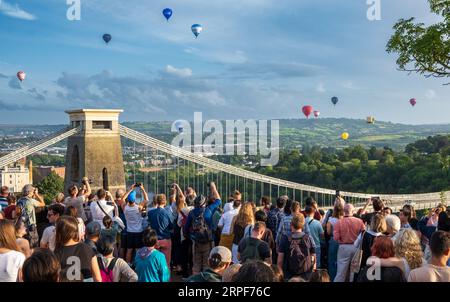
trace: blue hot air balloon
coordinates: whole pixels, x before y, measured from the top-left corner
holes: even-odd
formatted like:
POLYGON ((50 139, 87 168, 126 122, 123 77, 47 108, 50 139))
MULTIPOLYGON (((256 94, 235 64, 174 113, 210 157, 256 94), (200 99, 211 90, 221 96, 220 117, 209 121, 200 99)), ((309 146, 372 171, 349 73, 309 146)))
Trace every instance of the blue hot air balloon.
POLYGON ((332 97, 332 99, 331 100, 334 105, 336 105, 337 104, 339 100, 338 101, 338 97, 332 97))
POLYGON ((191 29, 196 38, 198 37, 202 30, 203 30, 202 25, 198 24, 193 24, 195 25, 192 25, 191 29))
POLYGON ((112 38, 113 37, 109 34, 104 34, 103 37, 103 39, 107 45, 111 40, 112 38))
POLYGON ((168 8, 165 8, 162 13, 163 13, 164 16, 167 20, 168 22, 171 17, 173 13, 172 9, 168 8))

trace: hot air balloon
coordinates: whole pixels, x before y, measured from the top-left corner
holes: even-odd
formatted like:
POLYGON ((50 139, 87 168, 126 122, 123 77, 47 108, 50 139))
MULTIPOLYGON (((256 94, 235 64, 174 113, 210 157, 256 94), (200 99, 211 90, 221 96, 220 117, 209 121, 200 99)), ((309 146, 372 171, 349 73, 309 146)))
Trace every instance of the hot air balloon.
POLYGON ((19 71, 17 74, 17 77, 22 83, 23 79, 24 81, 26 77, 26 73, 23 71, 19 71))
POLYGON ((111 40, 112 38, 113 37, 109 34, 104 34, 103 37, 103 39, 107 45, 111 40))
POLYGON ((172 9, 168 8, 165 8, 162 13, 163 13, 164 16, 167 20, 168 22, 171 17, 173 13, 172 9))
POLYGON ((185 130, 184 129, 183 125, 181 121, 176 121, 174 124, 176 131, 179 131, 177 132, 181 133, 185 130))
POLYGON ((368 124, 374 124, 375 122, 375 118, 372 116, 368 116, 366 120, 368 124))
POLYGON ((339 100, 338 97, 332 97, 332 99, 331 100, 334 105, 336 105, 337 104, 339 100))
POLYGON ((203 30, 202 25, 198 24, 193 24, 195 25, 192 25, 191 29, 196 38, 198 37, 202 30, 203 30))
POLYGON ((411 98, 413 99, 410 99, 410 104, 414 107, 417 103, 416 99, 415 98, 411 98))
POLYGON ((311 106, 304 106, 302 109, 303 114, 307 117, 305 118, 309 118, 309 116, 313 111, 313 107, 311 106))
POLYGON ((347 140, 349 137, 349 133, 348 132, 344 132, 341 134, 341 138, 344 140, 347 140))
POLYGON ((313 112, 315 117, 318 118, 320 115, 320 111, 315 111, 313 112))

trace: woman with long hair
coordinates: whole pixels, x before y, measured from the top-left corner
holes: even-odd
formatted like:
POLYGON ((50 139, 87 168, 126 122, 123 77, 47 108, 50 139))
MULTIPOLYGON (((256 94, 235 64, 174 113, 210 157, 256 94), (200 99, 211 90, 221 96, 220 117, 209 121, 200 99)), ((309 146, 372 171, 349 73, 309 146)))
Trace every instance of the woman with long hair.
POLYGON ((180 272, 185 279, 190 275, 189 272, 191 266, 192 268, 192 242, 189 236, 185 236, 183 228, 187 220, 188 215, 193 208, 193 206, 188 206, 185 195, 181 189, 178 184, 175 184, 176 204, 177 218, 177 222, 174 228, 174 233, 178 234, 178 228, 179 230, 179 240, 180 246, 176 251, 173 258, 175 264, 180 266, 180 272))
POLYGON ((337 272, 337 255, 339 247, 339 243, 333 238, 333 233, 334 227, 337 222, 344 217, 344 204, 341 202, 336 202, 333 209, 332 216, 328 220, 326 224, 326 232, 329 237, 328 246, 328 272, 331 280, 334 280, 337 272))
POLYGON ((85 237, 85 225, 83 219, 79 217, 77 208, 76 208, 73 206, 67 206, 64 213, 65 215, 73 217, 76 219, 77 219, 78 224, 79 238, 80 241, 84 241, 85 237))
POLYGON ((20 250, 25 256, 27 258, 31 256, 32 252, 29 241, 23 237, 26 237, 27 231, 24 223, 22 219, 18 219, 14 225, 15 229, 15 233, 17 245, 19 246, 20 250))
MULTIPOLYGON (((424 256, 421 248, 420 239, 415 231, 411 229, 401 229, 396 237, 395 244, 395 257, 391 257, 387 259, 381 259, 379 263, 383 267, 397 267, 401 269, 403 273, 405 280, 407 280, 409 275, 410 271, 416 268, 422 267, 425 263, 423 258, 424 256)), ((373 259, 369 258, 366 263, 369 265, 374 263, 373 259)))
POLYGON ((66 215, 59 218, 56 224, 55 243, 55 254, 59 260, 61 265, 61 281, 78 281, 91 282, 89 281, 101 282, 102 280, 99 267, 96 256, 91 247, 84 243, 80 242, 78 226, 78 220, 71 216, 66 215))
POLYGON ((233 263, 240 263, 237 257, 238 251, 238 246, 240 242, 244 236, 244 232, 245 228, 249 225, 253 225, 255 220, 254 215, 253 206, 250 202, 245 202, 241 207, 238 213, 234 218, 234 220, 232 223, 232 232, 234 236, 233 240, 232 251, 232 259, 233 263))
MULTIPOLYGON (((364 268, 358 276, 357 282, 406 282, 402 270, 397 267, 381 267, 378 278, 369 278, 370 272, 370 266, 365 266, 364 268)), ((388 259, 395 256, 395 248, 392 239, 386 236, 380 236, 375 238, 374 242, 371 248, 371 252, 373 256, 379 259, 388 259)))
POLYGON ((15 282, 21 280, 21 271, 23 264, 25 260, 25 255, 21 251, 16 241, 15 229, 14 224, 10 221, 4 220, 0 220, 0 282, 15 282))

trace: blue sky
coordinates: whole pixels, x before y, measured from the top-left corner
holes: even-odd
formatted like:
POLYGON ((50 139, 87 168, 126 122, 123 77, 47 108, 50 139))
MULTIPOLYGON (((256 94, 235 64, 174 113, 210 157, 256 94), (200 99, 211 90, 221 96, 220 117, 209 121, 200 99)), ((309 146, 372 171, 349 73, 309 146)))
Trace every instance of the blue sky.
POLYGON ((395 56, 386 53, 385 46, 392 32, 392 25, 399 19, 413 16, 426 23, 434 23, 439 19, 430 13, 426 0, 381 0, 381 21, 369 21, 366 17, 368 6, 365 0, 209 0, 165 0, 81 0, 81 21, 69 21, 66 17, 67 5, 65 0, 0 0, 0 123, 33 123, 46 124, 67 123, 64 109, 85 108, 124 108, 123 121, 142 121, 192 119, 194 111, 202 111, 205 118, 227 119, 300 118, 302 105, 311 105, 321 112, 322 117, 364 118, 370 114, 381 120, 411 124, 434 123, 448 123, 450 114, 450 86, 443 86, 444 81, 396 71, 395 56), (204 31, 195 40, 189 28, 195 23, 203 24, 204 31), (174 12, 170 22, 166 22, 160 11, 169 6, 174 12), (21 85, 14 76, 20 70, 27 72, 27 79, 21 85), (110 33, 113 38, 108 46, 100 39, 104 33, 110 33), (341 99, 337 107, 331 105, 330 98, 335 95, 341 99), (419 101, 414 109, 407 102, 413 97, 419 101))

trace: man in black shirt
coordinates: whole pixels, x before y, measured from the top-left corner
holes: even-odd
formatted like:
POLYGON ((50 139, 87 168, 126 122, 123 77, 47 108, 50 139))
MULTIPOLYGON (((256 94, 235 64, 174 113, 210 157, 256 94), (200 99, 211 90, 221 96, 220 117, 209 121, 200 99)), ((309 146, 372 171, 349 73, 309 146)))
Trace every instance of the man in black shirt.
POLYGON ((256 222, 251 232, 250 237, 246 237, 242 239, 238 247, 238 258, 242 264, 249 260, 258 260, 265 261, 270 264, 272 263, 271 256, 271 250, 269 246, 265 241, 261 240, 266 230, 266 226, 264 222, 256 222))

